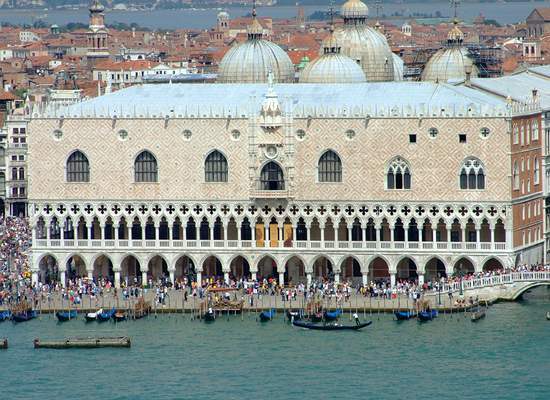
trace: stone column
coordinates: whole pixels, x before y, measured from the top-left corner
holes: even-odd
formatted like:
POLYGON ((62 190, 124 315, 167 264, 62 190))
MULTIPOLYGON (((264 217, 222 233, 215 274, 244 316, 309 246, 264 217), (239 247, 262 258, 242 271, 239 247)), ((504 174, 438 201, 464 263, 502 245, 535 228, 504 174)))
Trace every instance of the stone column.
POLYGON ((362 232, 362 247, 365 248, 366 248, 366 240, 367 242, 366 235, 366 226, 362 226, 361 228, 362 232))
POLYGON ((279 225, 278 228, 278 232, 279 238, 278 247, 284 247, 284 229, 282 225, 279 225))
POLYGON ((223 235, 224 247, 227 247, 228 245, 228 225, 225 223, 223 223, 223 235))
POLYGON ((392 226, 390 226, 390 239, 391 245, 393 248, 394 242, 394 227, 392 226))
POLYGON ((32 271, 31 276, 31 280, 33 285, 39 284, 38 283, 38 271, 32 271))
POLYGON ((424 227, 424 225, 422 225, 421 229, 418 229, 418 225, 417 224, 418 237, 419 247, 423 247, 421 245, 423 241, 424 227))
POLYGON ((320 232, 321 248, 324 248, 325 246, 325 231, 324 233, 325 228, 324 223, 322 226, 320 223, 320 232))
POLYGON ((309 244, 311 240, 311 224, 306 224, 306 234, 307 234, 306 238, 308 245, 308 247, 310 247, 309 244))
POLYGON ((169 247, 172 247, 173 245, 173 223, 168 223, 168 235, 169 247))
POLYGON ((392 289, 394 286, 395 288, 396 282, 396 273, 395 271, 391 271, 390 274, 390 279, 392 289))
POLYGON ((451 227, 449 226, 446 227, 447 233, 447 238, 448 248, 452 247, 451 246, 451 227))
POLYGON ((93 280, 93 269, 87 269, 86 272, 87 270, 87 275, 88 279, 93 280))
POLYGON ((169 274, 169 278, 171 283, 174 284, 175 282, 175 269, 170 269, 168 270, 169 274))
POLYGON ((267 224, 264 223, 264 247, 270 247, 269 238, 269 223, 267 224))
POLYGON ((65 270, 61 270, 60 273, 60 277, 61 283, 63 287, 66 287, 66 272, 65 270))
POLYGON ((461 224, 461 242, 463 242, 463 243, 467 241, 466 234, 466 226, 462 226, 461 224))
POLYGON ((120 281, 121 275, 120 271, 116 270, 114 272, 114 282, 115 288, 119 289, 120 287, 120 281))
POLYGON ((334 280, 335 284, 339 284, 340 282, 340 273, 338 272, 337 271, 334 275, 334 280))
POLYGON ((105 246, 105 235, 106 237, 104 230, 105 232, 106 225, 104 224, 100 224, 100 233, 101 247, 104 248, 105 246))
POLYGON ((363 286, 367 286, 368 284, 368 273, 362 272, 362 282, 363 286))
POLYGON ((160 236, 160 226, 159 224, 155 224, 155 245, 158 249, 159 246, 160 236))
POLYGON ((281 286, 284 285, 284 272, 279 272, 279 283, 281 286))
POLYGON ((476 230, 476 247, 478 250, 481 246, 481 227, 476 226, 475 228, 476 230))
POLYGON ((293 233, 293 237, 292 244, 293 242, 293 247, 296 247, 297 237, 297 229, 296 225, 293 225, 292 228, 293 233))
POLYGON ((211 223, 209 227, 209 239, 212 243, 212 247, 213 246, 214 238, 214 223, 211 223))
POLYGON ((351 245, 352 239, 352 234, 353 226, 348 225, 347 227, 348 233, 348 240, 350 248, 352 247, 352 243, 351 245))
POLYGON ((404 242, 405 242, 404 246, 407 247, 408 247, 409 237, 409 226, 405 226, 405 225, 403 226, 404 232, 404 242))
POLYGON ((418 282, 420 286, 424 284, 424 273, 418 272, 418 282))
POLYGON ((201 272, 197 272, 196 275, 196 279, 197 283, 199 286, 202 285, 202 274, 201 272))
POLYGON ((432 241, 434 244, 434 248, 436 247, 437 239, 437 228, 435 229, 432 228, 432 241))
POLYGON ((224 280, 226 284, 229 284, 229 272, 225 271, 224 272, 224 280))
POLYGON ((242 247, 242 224, 238 223, 236 224, 237 230, 237 247, 242 247))
POLYGON ((62 246, 64 245, 63 241, 64 243, 65 235, 64 224, 61 224, 60 227, 60 236, 61 244, 62 246))
POLYGON ((146 223, 141 225, 141 237, 142 245, 144 248, 144 244, 146 239, 146 223))
POLYGON ((131 241, 132 239, 133 241, 132 234, 132 224, 130 224, 127 228, 127 240, 131 241))
POLYGON ((46 236, 47 246, 48 248, 51 247, 51 222, 50 220, 47 224, 46 231, 46 236))
POLYGON ((494 250, 495 246, 495 227, 494 225, 490 225, 490 235, 491 245, 491 249, 494 250))
POLYGON ((115 225, 113 226, 114 232, 115 247, 118 247, 119 243, 118 243, 120 238, 119 237, 119 225, 115 225))
POLYGON ((312 273, 308 272, 306 273, 307 287, 311 286, 312 280, 312 273))
POLYGON ((142 271, 142 286, 144 287, 148 284, 148 280, 147 271, 145 270, 146 271, 142 271))
POLYGON ((381 235, 381 225, 379 224, 375 224, 376 243, 376 248, 380 249, 381 235))
POLYGON ((338 246, 339 239, 338 236, 338 225, 340 224, 337 224, 334 228, 334 236, 335 248, 339 247, 338 246))
POLYGON ((251 277, 253 281, 256 281, 257 279, 257 272, 253 271, 251 273, 251 277))
POLYGON ((251 233, 252 243, 252 247, 257 247, 256 244, 256 230, 255 221, 254 223, 251 227, 251 233))

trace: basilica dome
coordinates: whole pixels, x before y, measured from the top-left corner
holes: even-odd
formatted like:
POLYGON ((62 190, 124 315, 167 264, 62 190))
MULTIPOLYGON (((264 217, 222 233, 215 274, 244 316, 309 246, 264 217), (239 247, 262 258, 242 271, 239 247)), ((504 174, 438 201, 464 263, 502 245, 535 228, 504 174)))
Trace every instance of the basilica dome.
POLYGON ((404 77, 404 63, 403 59, 396 54, 392 52, 393 59, 394 79, 394 81, 403 81, 404 77))
POLYGON ((274 82, 283 83, 292 83, 294 80, 294 67, 291 60, 284 50, 275 44, 267 40, 263 39, 263 28, 257 20, 254 11, 252 23, 248 28, 248 36, 247 41, 233 46, 224 56, 219 66, 217 81, 223 83, 266 83, 268 80, 268 73, 272 73, 274 82))
POLYGON ((435 53, 426 64, 421 77, 422 81, 446 82, 453 81, 462 81, 466 80, 467 71, 471 71, 471 77, 477 77, 479 72, 472 59, 467 48, 463 46, 464 35, 458 27, 458 22, 455 18, 453 28, 449 31, 446 46, 435 53))
POLYGON ((323 53, 321 56, 312 62, 307 64, 300 76, 300 83, 361 83, 366 82, 365 74, 360 66, 350 58, 340 53, 341 48, 332 30, 329 36, 324 40, 322 45, 323 53))
POLYGON ((375 29, 367 25, 368 8, 361 0, 349 0, 341 7, 341 15, 344 20, 344 25, 335 32, 336 37, 341 46, 341 53, 349 57, 360 64, 365 74, 367 81, 371 82, 384 81, 390 81, 394 80, 393 56, 389 45, 384 35, 375 29))

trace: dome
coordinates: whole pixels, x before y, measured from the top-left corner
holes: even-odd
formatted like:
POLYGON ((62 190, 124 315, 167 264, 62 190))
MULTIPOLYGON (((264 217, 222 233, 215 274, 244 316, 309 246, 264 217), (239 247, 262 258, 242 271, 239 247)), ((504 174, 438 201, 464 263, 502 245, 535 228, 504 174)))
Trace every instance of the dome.
POLYGON ((404 63, 403 59, 396 54, 392 52, 393 60, 394 80, 395 81, 403 81, 404 79, 404 63))
POLYGON ((92 0, 89 9, 90 12, 102 12, 104 11, 104 7, 99 0, 92 0))
POLYGON ((220 19, 229 19, 229 14, 225 11, 221 11, 217 14, 217 18, 220 19))
POLYGON ((466 80, 466 74, 467 70, 471 70, 471 77, 478 77, 478 70, 469 55, 468 50, 464 47, 450 47, 441 49, 434 54, 427 63, 422 73, 421 77, 422 81, 447 82, 452 81, 462 81, 466 80))
POLYGON ((342 5, 340 14, 344 19, 351 18, 368 18, 368 6, 360 0, 349 0, 342 5))
POLYGON ((219 68, 217 81, 223 83, 266 83, 268 80, 268 73, 272 71, 274 81, 280 83, 292 83, 294 80, 294 66, 285 51, 275 44, 266 40, 260 39, 249 39, 247 41, 234 46, 226 53, 221 62, 219 68))
POLYGON ((360 66, 354 62, 351 58, 341 54, 327 54, 320 57, 307 65, 300 75, 300 83, 324 83, 328 84, 339 83, 362 83, 366 82, 365 75, 360 66))
POLYGON ((331 28, 331 33, 324 39, 322 44, 323 54, 318 58, 306 66, 300 75, 300 83, 361 83, 366 82, 365 74, 357 63, 347 56, 340 54, 341 48, 334 33, 331 28))
POLYGON ((394 77, 393 64, 392 60, 393 54, 384 35, 377 31, 377 30, 366 25, 356 24, 344 24, 344 26, 336 31, 335 35, 338 41, 341 45, 341 53, 349 57, 356 62, 360 63, 368 82, 393 81, 394 77))
POLYGON ((221 83, 264 83, 268 82, 268 75, 271 73, 274 82, 283 83, 290 83, 294 82, 294 65, 285 51, 275 44, 267 40, 263 39, 263 28, 256 17, 256 11, 253 7, 252 17, 252 21, 247 30, 248 34, 247 41, 233 46, 224 56, 219 65, 217 81, 221 83))

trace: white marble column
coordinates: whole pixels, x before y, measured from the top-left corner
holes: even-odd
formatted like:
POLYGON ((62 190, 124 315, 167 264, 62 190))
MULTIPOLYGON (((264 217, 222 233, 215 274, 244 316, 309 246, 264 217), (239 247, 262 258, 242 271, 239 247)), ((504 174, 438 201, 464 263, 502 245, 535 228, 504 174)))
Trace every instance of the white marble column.
POLYGON ((237 230, 237 245, 239 248, 242 247, 242 230, 242 225, 240 224, 236 224, 237 230))
POLYGON ((432 241, 434 244, 434 248, 436 247, 437 239, 437 228, 435 229, 432 228, 432 241))
POLYGON ((420 273, 419 271, 418 276, 418 282, 420 286, 424 284, 424 273, 420 273))
POLYGON ((278 228, 279 241, 278 242, 278 247, 284 247, 284 229, 282 225, 279 225, 278 228))
POLYGON ((481 245, 481 227, 476 226, 475 228, 476 230, 476 248, 478 248, 479 249, 481 245))
POLYGON ((88 279, 92 280, 93 278, 93 269, 87 269, 86 272, 87 270, 87 275, 88 279))
POLYGON ((496 226, 492 225, 490 227, 490 231, 491 249, 493 249, 494 251, 495 245, 495 227, 496 226))
POLYGON ((321 248, 324 248, 325 246, 325 226, 321 224, 320 225, 320 234, 321 248))
POLYGON ((229 284, 229 272, 225 271, 224 272, 224 280, 226 284, 229 284))
POLYGON ((61 283, 63 287, 66 287, 66 272, 65 270, 61 270, 60 273, 60 277, 61 283))
POLYGON ((228 245, 228 227, 227 223, 223 223, 223 237, 224 247, 227 247, 228 245))
POLYGON ((264 247, 270 247, 269 238, 269 224, 265 224, 264 222, 264 247))
POLYGON ((159 247, 160 235, 160 226, 159 224, 155 224, 155 247, 157 248, 159 247))
POLYGON ((284 284, 284 272, 279 272, 279 283, 282 287, 284 284))
POLYGON ((115 288, 119 289, 120 287, 120 271, 116 270, 114 272, 114 282, 115 288))
POLYGON ((196 275, 196 279, 197 283, 199 286, 202 285, 202 274, 201 272, 197 272, 196 275))
POLYGON ((148 280, 147 271, 142 271, 142 285, 144 288, 147 284, 148 286, 148 280))
POLYGON ((351 249, 352 245, 352 235, 353 225, 348 225, 347 228, 348 236, 348 240, 349 246, 351 249))
POLYGON ((334 280, 335 284, 339 284, 340 282, 340 273, 338 272, 337 271, 334 275, 334 280))
POLYGON ((392 289, 394 286, 395 288, 396 282, 396 272, 390 272, 390 281, 392 289))
POLYGON ((363 286, 367 286, 368 284, 368 273, 363 272, 362 275, 362 282, 363 286))
POLYGON ((252 247, 257 247, 256 238, 256 228, 255 224, 256 223, 252 224, 251 229, 252 247))
POLYGON ((102 249, 104 246, 105 248, 105 231, 106 225, 104 224, 100 224, 100 241, 102 249))
POLYGON ((381 225, 377 224, 375 224, 376 243, 376 248, 380 248, 381 238, 381 225))
POLYGON ((311 286, 312 280, 312 273, 308 272, 306 273, 307 287, 311 286))

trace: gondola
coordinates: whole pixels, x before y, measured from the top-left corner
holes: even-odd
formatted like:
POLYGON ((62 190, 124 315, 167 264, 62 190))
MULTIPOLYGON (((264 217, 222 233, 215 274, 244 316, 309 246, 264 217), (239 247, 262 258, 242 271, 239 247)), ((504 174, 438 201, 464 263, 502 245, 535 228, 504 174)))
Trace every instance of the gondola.
POLYGON ((77 311, 75 310, 70 310, 72 311, 64 312, 56 312, 56 314, 55 314, 59 322, 63 322, 68 321, 72 319, 76 319, 77 317, 77 311))
POLYGON ((333 312, 325 311, 323 316, 325 321, 333 321, 337 320, 340 315, 342 314, 342 310, 340 309, 334 311, 333 312))
POLYGON ((414 318, 418 315, 413 311, 395 311, 394 314, 397 320, 400 321, 404 320, 408 320, 412 318, 414 318))
POLYGON ((294 311, 288 310, 285 312, 289 322, 291 322, 294 318, 294 320, 298 320, 302 319, 303 315, 302 311, 294 311))
POLYGON ((418 313, 418 320, 422 322, 429 321, 430 321, 437 317, 439 315, 438 314, 437 310, 428 310, 426 311, 422 311, 418 313))
POLYGON ((482 309, 477 309, 476 311, 472 312, 471 317, 471 321, 474 322, 478 321, 486 316, 486 312, 485 308, 480 308, 482 309))
POLYGON ((215 315, 214 311, 210 310, 203 314, 203 318, 205 322, 214 322, 216 318, 215 315))
POLYGON ((16 323, 28 321, 37 317, 37 312, 34 310, 28 310, 30 311, 26 311, 18 313, 14 313, 12 316, 12 321, 16 322, 16 323))
POLYGON ((0 339, 0 349, 8 349, 8 340, 7 338, 4 338, 0 339))
POLYGON ((7 310, 5 311, 0 312, 0 322, 7 320, 9 320, 11 317, 11 311, 7 310))
POLYGON ((550 321, 550 311, 546 313, 546 319, 550 321))
POLYGON ((90 322, 95 321, 97 320, 97 316, 101 313, 103 313, 103 309, 99 309, 98 311, 91 313, 87 313, 85 316, 85 318, 86 322, 90 322))
POLYGON ((355 325, 343 325, 335 323, 327 324, 318 324, 303 322, 303 321, 292 321, 293 326, 294 326, 306 329, 315 330, 328 331, 351 330, 359 330, 368 326, 372 324, 372 321, 369 321, 355 325))
POLYGON ((276 310, 274 309, 269 309, 271 310, 261 312, 259 316, 261 322, 266 322, 272 320, 276 312, 276 310))
POLYGON ((112 318, 116 311, 115 307, 114 309, 113 307, 111 310, 97 314, 97 321, 100 322, 104 322, 108 321, 112 318))
POLYGON ((120 322, 126 320, 126 313, 123 311, 117 311, 113 316, 114 321, 116 322, 120 322))
POLYGON ((323 313, 319 312, 310 315, 305 318, 308 319, 313 323, 316 323, 324 321, 323 320, 323 313))

